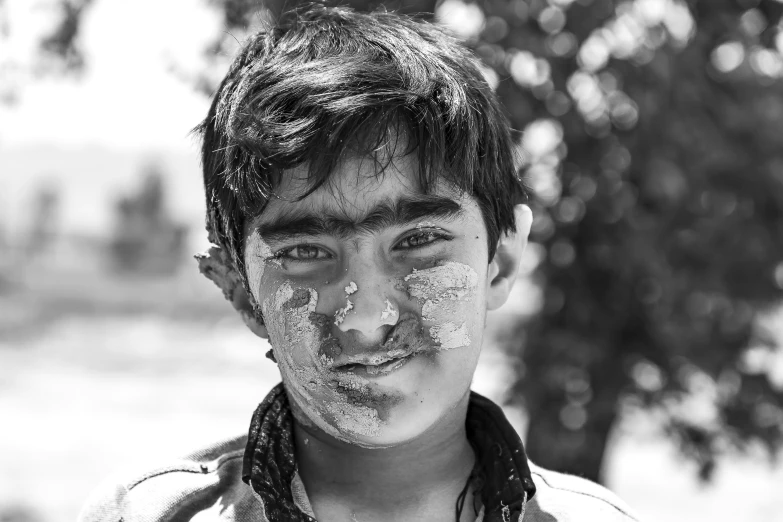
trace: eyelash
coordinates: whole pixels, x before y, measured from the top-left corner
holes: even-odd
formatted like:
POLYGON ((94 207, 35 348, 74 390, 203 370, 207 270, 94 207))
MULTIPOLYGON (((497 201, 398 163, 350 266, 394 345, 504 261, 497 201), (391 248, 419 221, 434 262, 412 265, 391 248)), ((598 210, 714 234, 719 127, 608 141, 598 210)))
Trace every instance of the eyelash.
MULTIPOLYGON (((435 243, 442 241, 451 241, 454 237, 441 231, 431 230, 423 230, 409 235, 400 240, 398 244, 416 238, 431 238, 431 240, 416 246, 400 248, 400 250, 409 250, 426 247, 435 243)), ((398 248, 396 247, 393 249, 397 250, 398 248)))
MULTIPOLYGON (((291 262, 308 262, 329 259, 333 256, 325 249, 316 245, 310 244, 299 244, 279 250, 272 255, 270 259, 291 262), (290 256, 290 253, 300 247, 306 247, 315 248, 322 252, 327 253, 326 257, 318 257, 311 259, 303 259, 290 256)), ((451 241, 454 237, 443 232, 429 230, 425 231, 419 231, 402 238, 392 250, 413 250, 426 247, 441 241, 451 241), (404 242, 415 238, 430 238, 431 240, 419 245, 404 247, 398 246, 404 242)))
POLYGON ((308 262, 328 259, 332 257, 328 251, 321 247, 311 244, 299 244, 279 250, 272 255, 270 259, 277 260, 281 260, 289 262, 308 262), (297 258, 290 256, 290 253, 297 249, 304 247, 314 248, 326 253, 326 257, 307 259, 297 258))

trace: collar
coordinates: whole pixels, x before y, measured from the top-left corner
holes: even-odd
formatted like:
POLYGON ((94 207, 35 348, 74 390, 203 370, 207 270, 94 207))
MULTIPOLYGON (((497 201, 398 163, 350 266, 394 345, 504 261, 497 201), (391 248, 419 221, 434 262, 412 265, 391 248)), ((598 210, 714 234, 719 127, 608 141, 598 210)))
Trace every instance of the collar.
MULTIPOLYGON (((527 503, 535 495, 536 488, 533 482, 522 441, 501 410, 493 401, 471 391, 466 421, 467 436, 476 453, 476 472, 482 479, 481 498, 484 505, 486 522, 521 520, 527 503)), ((317 522, 312 517, 299 510, 293 499, 291 484, 296 472, 295 449, 293 434, 293 416, 283 384, 281 383, 272 389, 253 414, 243 464, 242 478, 261 497, 268 520, 286 520, 306 522, 317 522)))

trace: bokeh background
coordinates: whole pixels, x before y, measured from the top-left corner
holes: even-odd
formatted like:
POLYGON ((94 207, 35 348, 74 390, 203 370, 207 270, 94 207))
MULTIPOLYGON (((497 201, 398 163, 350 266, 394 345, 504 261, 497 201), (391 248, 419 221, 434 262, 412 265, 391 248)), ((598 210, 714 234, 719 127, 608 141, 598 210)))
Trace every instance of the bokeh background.
MULTIPOLYGON (((783 286, 783 2, 775 0, 411 0, 390 2, 344 1, 362 11, 383 5, 444 23, 483 59, 485 76, 502 99, 516 133, 521 164, 535 193, 533 238, 511 301, 490 318, 490 334, 473 387, 503 404, 536 463, 600 480, 631 504, 647 521, 783 521, 783 468, 778 461, 783 434, 783 314, 779 305, 783 286)), ((254 407, 280 378, 274 365, 262 356, 269 348, 248 332, 216 289, 199 275, 190 254, 206 248, 197 143, 188 133, 206 113, 209 96, 244 37, 297 2, 277 0, 0 0, 0 522, 73 521, 89 490, 115 470, 172 457, 245 430, 254 407)))

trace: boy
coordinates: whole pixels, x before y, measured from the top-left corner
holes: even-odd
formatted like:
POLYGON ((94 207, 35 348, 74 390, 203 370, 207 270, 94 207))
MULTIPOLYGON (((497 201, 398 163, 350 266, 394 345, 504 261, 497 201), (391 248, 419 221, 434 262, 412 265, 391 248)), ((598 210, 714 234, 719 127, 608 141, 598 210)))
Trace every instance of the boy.
POLYGON ((201 131, 210 251, 198 257, 201 271, 219 286, 253 332, 271 343, 270 358, 278 364, 283 382, 270 392, 253 416, 248 436, 224 443, 121 484, 83 511, 82 520, 160 521, 164 520, 289 521, 635 521, 620 501, 598 485, 537 468, 528 462, 519 438, 496 405, 469 390, 484 334, 486 312, 504 304, 515 278, 532 220, 513 159, 513 143, 500 107, 471 54, 437 27, 390 13, 359 14, 346 9, 315 7, 288 15, 270 29, 253 37, 240 53, 219 88, 201 131))

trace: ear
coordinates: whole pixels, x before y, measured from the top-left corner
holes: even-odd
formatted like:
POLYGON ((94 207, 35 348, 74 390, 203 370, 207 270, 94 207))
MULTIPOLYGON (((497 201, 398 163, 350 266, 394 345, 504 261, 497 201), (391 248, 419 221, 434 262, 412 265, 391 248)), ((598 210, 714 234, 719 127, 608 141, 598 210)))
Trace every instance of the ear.
POLYGON ((268 339, 268 332, 260 317, 256 314, 253 306, 249 299, 241 280, 240 276, 229 256, 219 246, 212 246, 208 251, 194 256, 198 263, 200 272, 220 288, 224 296, 239 313, 245 323, 252 332, 263 339, 268 339))
POLYGON ((532 212, 527 205, 519 204, 514 207, 516 231, 502 236, 499 240, 493 260, 489 263, 487 283, 487 310, 494 310, 503 305, 507 300, 518 273, 522 255, 526 246, 532 223, 532 212))

